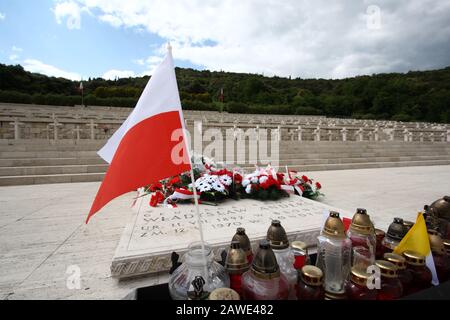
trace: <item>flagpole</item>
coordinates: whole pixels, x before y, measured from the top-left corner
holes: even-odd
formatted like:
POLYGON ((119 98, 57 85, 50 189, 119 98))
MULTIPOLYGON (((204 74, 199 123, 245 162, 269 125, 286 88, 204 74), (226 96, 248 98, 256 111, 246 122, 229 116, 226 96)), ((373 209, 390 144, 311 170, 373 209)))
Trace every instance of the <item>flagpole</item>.
MULTIPOLYGON (((183 135, 185 142, 187 157, 188 155, 190 166, 190 174, 194 199, 195 210, 197 218, 197 223, 200 235, 201 249, 203 253, 203 257, 204 269, 206 279, 204 279, 206 286, 208 283, 208 271, 206 253, 204 237, 203 229, 201 221, 201 216, 198 199, 198 194, 195 185, 195 179, 194 175, 192 159, 190 149, 187 143, 187 134, 186 136, 187 129, 185 125, 183 114, 181 109, 179 115, 181 124, 183 128, 183 135)), ((166 49, 172 54, 172 48, 169 41, 166 49)))

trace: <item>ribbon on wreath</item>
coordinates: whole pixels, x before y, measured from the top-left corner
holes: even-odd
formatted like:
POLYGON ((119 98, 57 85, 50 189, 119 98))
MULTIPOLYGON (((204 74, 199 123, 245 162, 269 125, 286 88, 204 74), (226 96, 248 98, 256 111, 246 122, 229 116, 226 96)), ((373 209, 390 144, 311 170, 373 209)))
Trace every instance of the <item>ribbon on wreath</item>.
MULTIPOLYGON (((180 200, 185 200, 194 199, 194 193, 191 191, 187 189, 183 188, 177 188, 173 194, 168 197, 164 200, 164 205, 168 207, 172 207, 172 208, 176 207, 176 201, 182 199, 180 200)), ((200 196, 201 192, 197 192, 198 196, 200 196)))
POLYGON ((286 192, 294 194, 297 194, 302 197, 304 189, 303 186, 300 185, 300 181, 296 178, 294 179, 290 179, 288 183, 288 184, 281 185, 281 189, 286 191, 286 192))

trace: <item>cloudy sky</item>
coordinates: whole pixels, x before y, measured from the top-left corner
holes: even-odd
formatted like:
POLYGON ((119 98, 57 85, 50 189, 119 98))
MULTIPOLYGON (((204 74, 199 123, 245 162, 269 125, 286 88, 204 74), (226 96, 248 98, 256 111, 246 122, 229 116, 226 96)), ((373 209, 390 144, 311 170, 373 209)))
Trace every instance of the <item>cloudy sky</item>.
POLYGON ((0 64, 20 64, 30 71, 74 79, 93 77, 115 78, 149 74, 164 54, 166 41, 171 41, 176 64, 181 67, 254 73, 307 78, 340 78, 363 74, 433 69, 450 66, 450 0, 380 0, 376 1, 352 0, 329 1, 321 0, 196 0, 190 1, 148 0, 0 0, 0 64))

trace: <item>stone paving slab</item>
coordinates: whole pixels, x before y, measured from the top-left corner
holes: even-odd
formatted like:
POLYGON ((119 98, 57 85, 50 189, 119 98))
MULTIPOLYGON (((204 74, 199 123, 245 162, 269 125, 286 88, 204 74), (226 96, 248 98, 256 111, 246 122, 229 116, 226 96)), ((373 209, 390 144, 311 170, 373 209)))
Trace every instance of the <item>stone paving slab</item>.
MULTIPOLYGON (((87 226, 83 223, 99 185, 98 182, 81 183, 0 187, 0 299, 122 299, 135 288, 167 282, 167 272, 148 277, 119 281, 111 277, 110 266, 113 255, 125 226, 133 214, 130 208, 134 192, 123 196, 108 204, 103 211, 94 217, 87 226), (66 272, 70 266, 79 266, 81 273, 80 289, 68 289, 67 281, 71 274, 66 272)), ((416 167, 304 172, 324 185, 323 191, 327 196, 320 201, 326 204, 353 212, 358 207, 366 207, 378 226, 385 229, 393 216, 401 216, 407 219, 414 220, 417 213, 423 206, 449 193, 450 166, 432 166, 430 167, 416 167)))

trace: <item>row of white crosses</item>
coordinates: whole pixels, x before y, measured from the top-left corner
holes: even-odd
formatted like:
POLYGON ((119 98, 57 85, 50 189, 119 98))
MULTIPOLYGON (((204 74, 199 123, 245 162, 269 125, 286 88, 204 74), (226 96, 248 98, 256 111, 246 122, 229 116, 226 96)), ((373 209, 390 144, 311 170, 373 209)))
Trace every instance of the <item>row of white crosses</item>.
MULTIPOLYGON (((62 123, 58 122, 57 118, 53 114, 53 122, 49 123, 44 131, 48 133, 53 132, 53 140, 58 140, 59 136, 58 133, 58 129, 64 125, 62 123)), ((9 124, 12 125, 14 129, 14 139, 17 140, 21 139, 20 128, 26 124, 22 122, 20 122, 16 117, 14 121, 9 124)), ((95 130, 98 125, 94 123, 92 118, 89 123, 85 125, 90 129, 90 139, 95 141, 95 130)), ((78 124, 74 129, 72 129, 75 135, 77 140, 80 140, 80 133, 83 131, 78 124)))
MULTIPOLYGON (((367 132, 367 136, 369 141, 380 141, 380 129, 377 125, 373 130, 367 130, 361 127, 357 130, 353 130, 355 134, 356 141, 364 141, 364 134, 366 130, 367 132)), ((436 136, 436 132, 431 131, 428 133, 428 137, 431 142, 435 141, 437 137, 439 137, 438 141, 445 141, 450 142, 450 130, 440 132, 439 136, 436 136)), ((338 131, 341 137, 341 141, 348 141, 348 134, 349 130, 345 127, 341 129, 328 129, 327 133, 328 141, 333 141, 333 131, 338 131)), ((317 126, 312 132, 314 142, 315 141, 322 141, 322 136, 321 134, 324 129, 317 126)), ((413 142, 414 133, 408 129, 404 129, 403 134, 404 142, 413 142)), ((388 136, 389 141, 395 141, 395 129, 385 129, 384 131, 388 136)), ((297 130, 297 141, 303 141, 303 134, 305 130, 300 126, 298 126, 296 132, 297 130)), ((424 142, 425 132, 419 132, 419 141, 424 142)), ((291 140, 294 140, 294 135, 295 134, 291 133, 291 140)))

